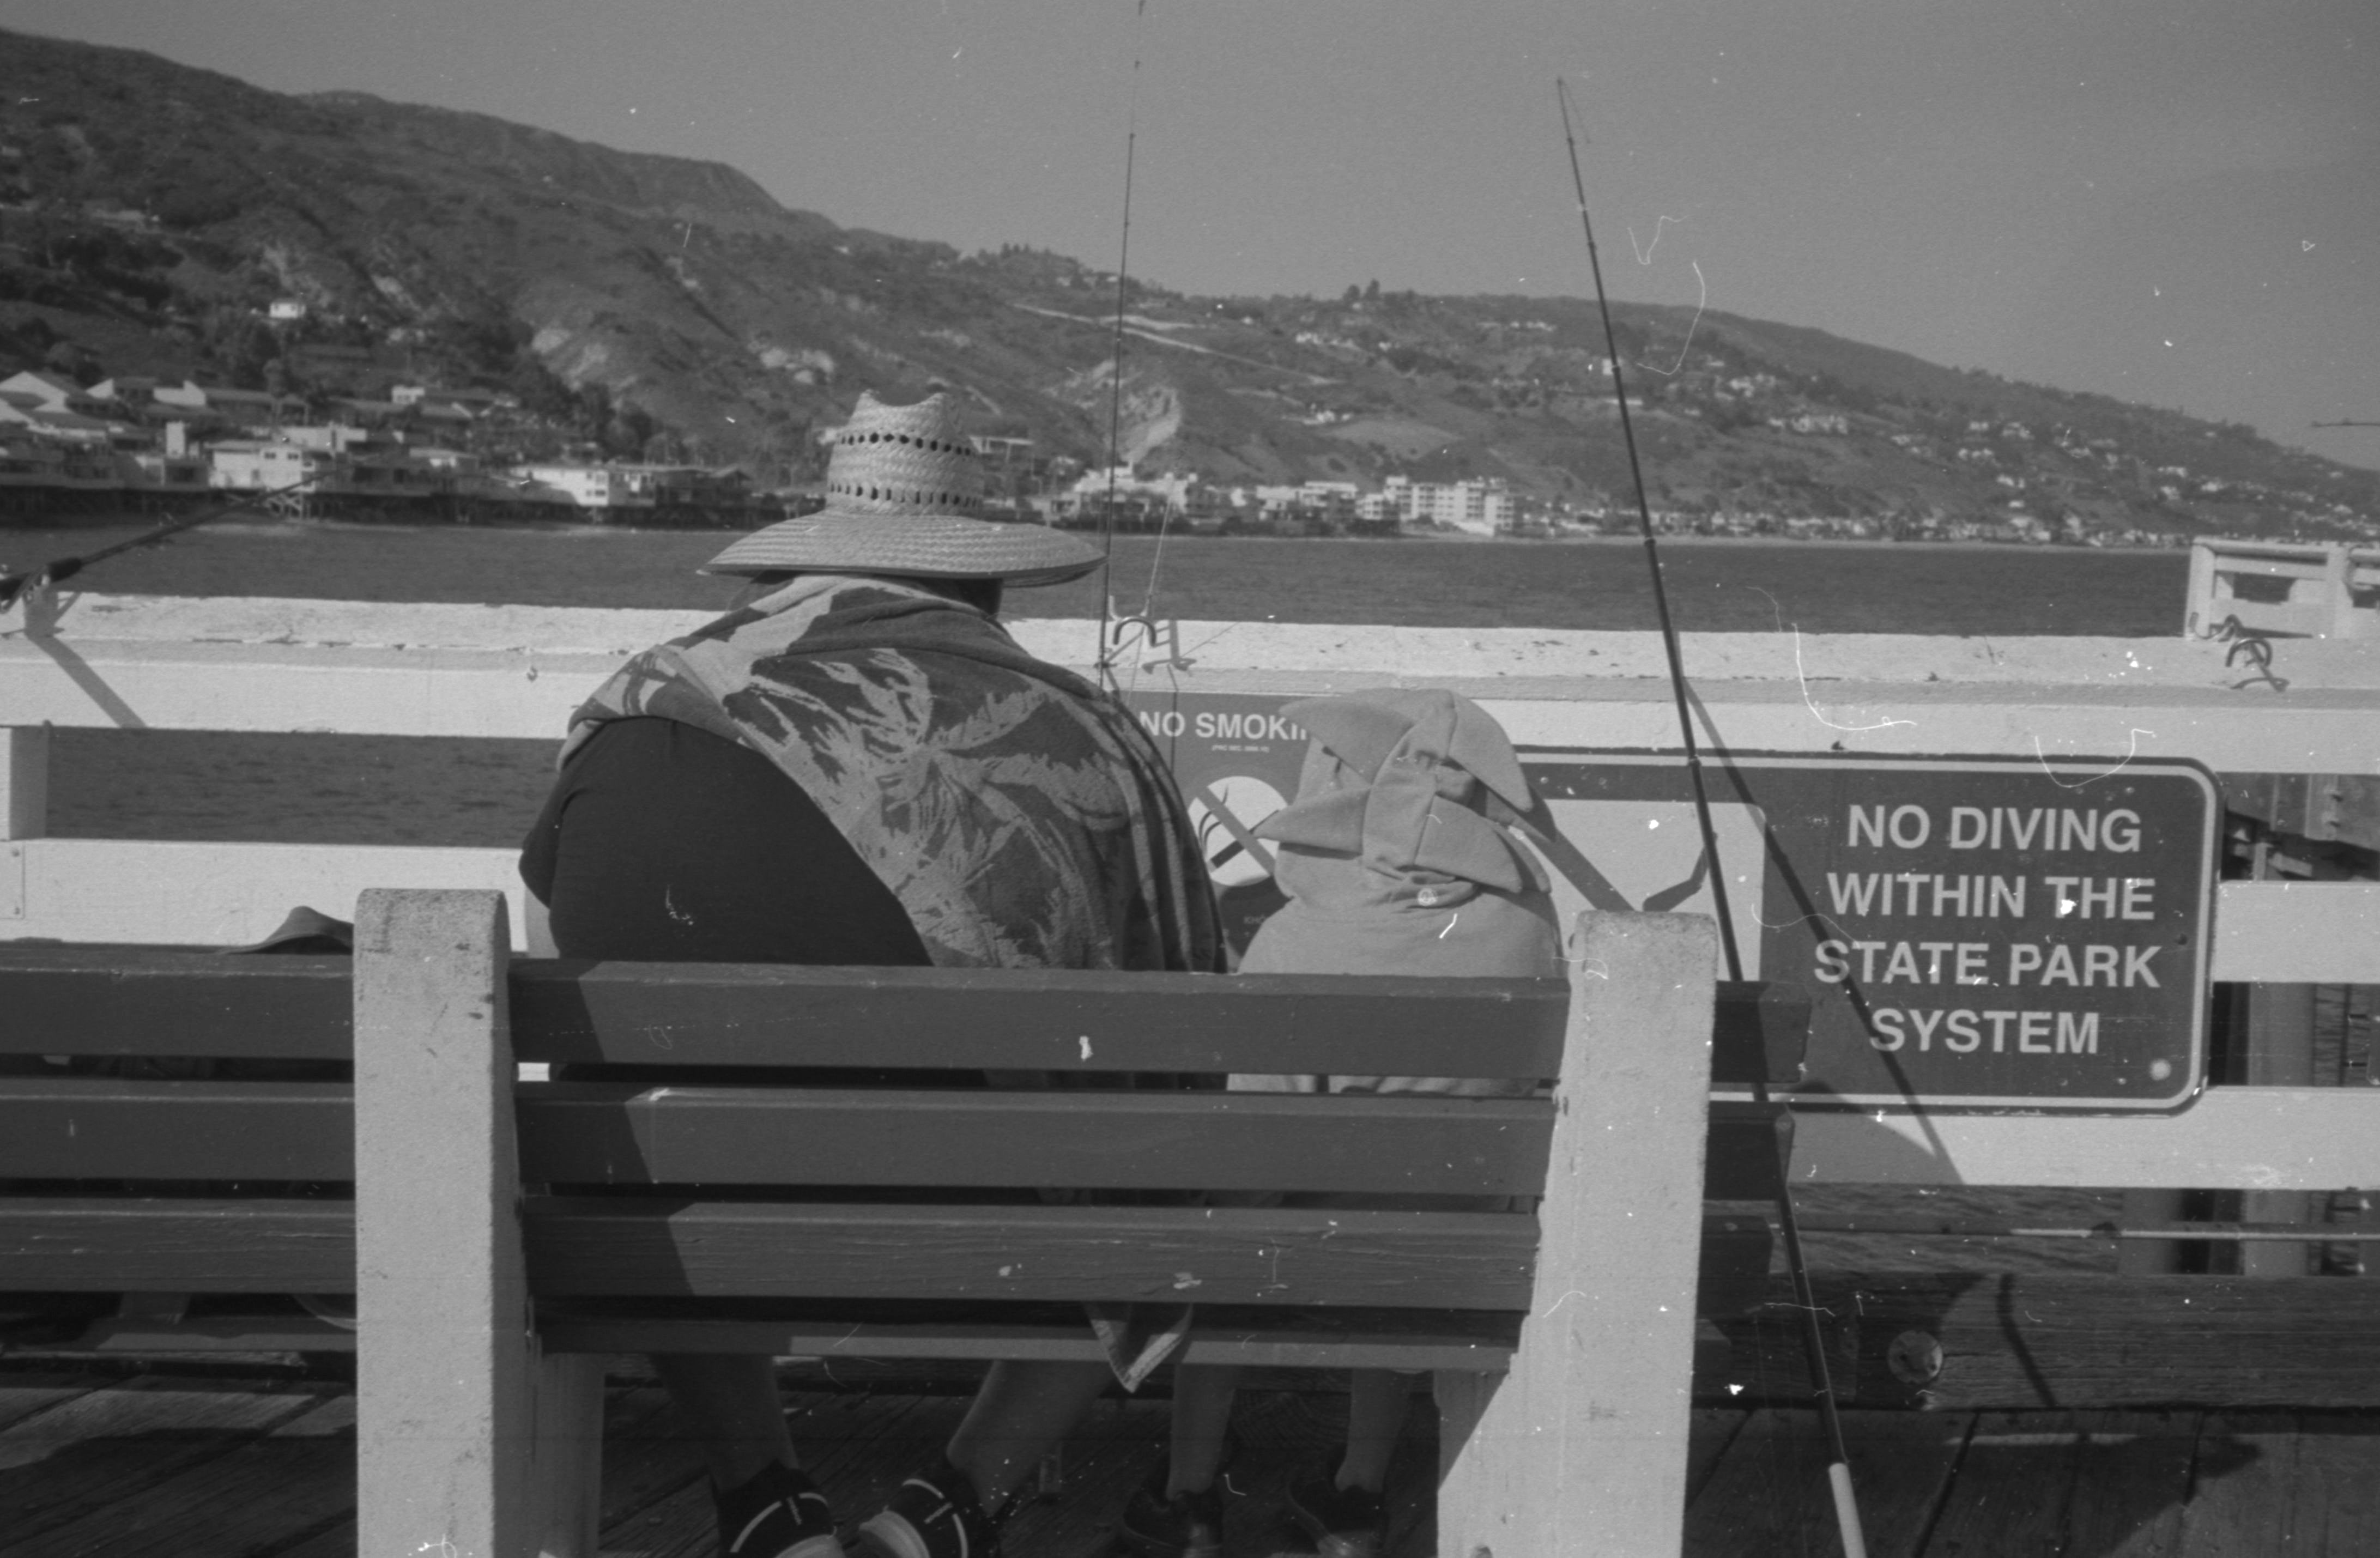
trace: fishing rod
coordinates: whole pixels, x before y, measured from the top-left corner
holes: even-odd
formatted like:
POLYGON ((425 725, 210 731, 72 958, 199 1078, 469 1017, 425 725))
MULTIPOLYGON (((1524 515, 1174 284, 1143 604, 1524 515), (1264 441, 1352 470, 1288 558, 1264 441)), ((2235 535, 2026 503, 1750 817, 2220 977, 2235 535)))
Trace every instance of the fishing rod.
MULTIPOLYGON (((1664 649, 1729 978, 1742 980, 1742 968, 1693 721, 1680 644, 1669 606, 1652 517, 1625 388, 1621 361, 1588 210, 1566 83, 1557 77, 1557 94, 1575 195, 1597 296, 1664 649)), ((1829 1371, 1826 1345, 1786 1176, 1780 1172, 1777 1202, 1789 1271, 1803 1324, 1805 1355, 1831 1456, 1828 1472, 1840 1539, 1847 1558, 1865 1558, 1865 1545, 1850 1471, 1848 1451, 1829 1371)), ((1755 1102, 1766 1106, 1771 1102, 1767 1079, 1755 1069, 1753 1083, 1755 1102)))
POLYGON ((326 479, 319 476, 267 490, 213 509, 164 521, 150 530, 77 556, 56 559, 27 573, 0 574, 0 612, 10 608, 26 593, 63 583, 91 566, 123 554, 160 542, 198 527, 239 513, 255 510, 276 497, 302 491, 326 479))
POLYGON ((1111 571, 1117 497, 1117 466, 1120 456, 1120 427, 1129 261, 1130 219, 1136 140, 1137 90, 1140 68, 1140 25, 1146 14, 1147 0, 1139 0, 1135 20, 1135 48, 1128 98, 1126 158, 1111 360, 1111 412, 1107 454, 1107 489, 1100 527, 1101 538, 1099 642, 1096 669, 1101 684, 1111 693, 1120 691, 1114 673, 1116 627, 1111 590, 1111 571))

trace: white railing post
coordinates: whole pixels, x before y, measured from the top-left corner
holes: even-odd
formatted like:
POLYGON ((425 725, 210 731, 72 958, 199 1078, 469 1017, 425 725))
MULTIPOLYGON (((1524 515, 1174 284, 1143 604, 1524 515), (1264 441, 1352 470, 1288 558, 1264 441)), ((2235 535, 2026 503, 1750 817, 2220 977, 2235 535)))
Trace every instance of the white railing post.
POLYGON ((1462 1558, 1524 1558, 1555 1553, 1676 1556, 1682 1541, 1694 1331, 1717 955, 1714 926, 1700 916, 1582 914, 1567 1027, 1532 1299, 1508 1377, 1440 1370, 1436 1380, 1442 1427, 1438 1552, 1462 1558))
MULTIPOLYGON (((2313 986, 2297 983, 2252 985, 2247 993, 2245 1083, 2250 1086, 2307 1088, 2313 1084, 2314 1026, 2313 986)), ((2306 1273, 2311 1247, 2301 1242, 2246 1241, 2239 1245, 2240 1269, 2243 1276, 2299 1276, 2306 1273)), ((2313 1198, 2303 1189, 2242 1191, 2240 1217, 2246 1221, 2299 1223, 2309 1222, 2313 1198)))
POLYGON ((2211 633, 2219 617, 2214 609, 2217 579, 2214 549, 2205 541, 2198 541, 2192 544, 2186 602, 2184 638, 2204 638, 2211 633))
POLYGON ((593 1558, 601 1438, 601 1358, 540 1357, 532 1328, 521 1235, 506 981, 509 939, 504 898, 490 891, 373 891, 362 894, 357 914, 355 997, 359 1558, 593 1558))
POLYGON ((29 872, 26 841, 46 836, 48 776, 51 732, 47 725, 0 727, 0 935, 27 934, 29 872))
POLYGON ((0 840, 20 840, 43 837, 47 834, 49 762, 51 750, 51 728, 46 725, 11 727, 0 725, 0 840))
POLYGON ((2325 630, 2325 636, 2335 639, 2348 639, 2361 636, 2358 630, 2360 624, 2354 605, 2352 589, 2353 566, 2351 547, 2344 542, 2325 547, 2323 562, 2323 589, 2329 619, 2325 630))

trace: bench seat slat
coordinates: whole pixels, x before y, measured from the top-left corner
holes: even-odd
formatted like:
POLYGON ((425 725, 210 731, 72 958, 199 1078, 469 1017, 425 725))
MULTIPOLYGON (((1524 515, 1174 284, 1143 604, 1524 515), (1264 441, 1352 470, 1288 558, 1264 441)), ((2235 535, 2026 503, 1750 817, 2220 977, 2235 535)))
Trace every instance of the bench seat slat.
POLYGON ((1534 1215, 1230 1209, 776 1204, 535 1197, 525 1204, 525 1239, 532 1288, 543 1296, 743 1296, 1147 1301, 1517 1310, 1527 1308, 1537 1238, 1534 1215))
POLYGON ((40 1179, 265 1180, 342 1181, 354 1177, 352 1087, 343 1083, 160 1081, 79 1077, 0 1077, 0 1177, 40 1179))
POLYGON ((353 1203, 334 1200, 60 1198, 0 1200, 0 1289, 29 1291, 162 1291, 227 1293, 347 1293, 356 1290, 353 1203))
POLYGON ((95 1322, 72 1337, 69 1351, 150 1357, 161 1354, 259 1353, 263 1352, 351 1353, 357 1349, 355 1331, 302 1315, 258 1316, 211 1316, 179 1321, 167 1324, 138 1320, 107 1320, 95 1322))
POLYGON ((0 1006, 0 1054, 130 1055, 343 1061, 352 1056, 352 958, 332 955, 235 956, 149 947, 0 945, 0 979, 6 981, 5 1006, 0 1006))
POLYGON ((1541 1188, 1553 1114, 1549 1101, 1144 1091, 881 1091, 873 1089, 637 1089, 623 1084, 565 1083, 524 1087, 518 1113, 524 1178, 563 1184, 757 1184, 1095 1187, 1145 1189, 1366 1191, 1394 1194, 1536 1195, 1541 1188))
MULTIPOLYGON (((1101 1345, 1086 1327, 996 1323, 937 1324, 851 1323, 802 1320, 648 1318, 562 1313, 540 1314, 540 1338, 548 1351, 590 1353, 731 1353, 825 1358, 1018 1359, 1104 1362, 1101 1345)), ((1362 1317, 1346 1325, 1287 1325, 1261 1315, 1202 1309, 1181 1362, 1195 1364, 1310 1368, 1458 1369, 1492 1372, 1508 1367, 1517 1335, 1519 1317, 1475 1314, 1417 1317, 1401 1325, 1390 1316, 1362 1317)), ((1310 1319, 1293 1311, 1283 1319, 1310 1319)))

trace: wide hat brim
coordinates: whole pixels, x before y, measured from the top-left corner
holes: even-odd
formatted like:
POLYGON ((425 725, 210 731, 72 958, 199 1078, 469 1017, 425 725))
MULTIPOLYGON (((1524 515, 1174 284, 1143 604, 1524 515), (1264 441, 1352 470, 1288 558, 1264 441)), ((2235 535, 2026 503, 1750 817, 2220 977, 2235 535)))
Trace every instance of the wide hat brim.
POLYGON ((1102 554, 1084 539, 1032 524, 994 522, 953 515, 840 513, 832 508, 779 522, 739 539, 700 568, 705 573, 746 576, 783 571, 852 573, 938 578, 996 578, 1019 587, 1059 583, 1083 576, 1099 566, 1102 554))

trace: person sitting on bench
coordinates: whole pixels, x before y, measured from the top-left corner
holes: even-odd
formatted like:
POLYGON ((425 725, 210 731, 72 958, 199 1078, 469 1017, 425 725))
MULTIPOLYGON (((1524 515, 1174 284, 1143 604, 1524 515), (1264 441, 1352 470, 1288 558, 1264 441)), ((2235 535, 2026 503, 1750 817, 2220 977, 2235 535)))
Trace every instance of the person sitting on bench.
MULTIPOLYGON (((604 959, 1224 971, 1225 955, 1202 853, 1168 767, 1129 712, 1080 677, 1029 657, 995 622, 1003 586, 1058 583, 1096 567, 1100 555, 1078 537, 979 518, 979 463, 943 396, 900 408, 864 395, 831 449, 825 509, 745 536, 705 566, 750 581, 734 611, 691 634, 631 658, 574 716, 557 783, 523 850, 523 878, 550 909, 554 943, 565 956, 604 959)), ((998 1548, 992 1513, 1105 1387, 1110 1369, 1099 1363, 998 1363, 939 1462, 908 1479, 886 1509, 861 1524, 858 1540, 890 1558, 989 1558, 998 1548)), ((680 1356, 655 1359, 663 1385, 704 1438, 724 1552, 734 1558, 837 1558, 844 1552, 827 1500, 797 1466, 767 1357, 680 1356)))

